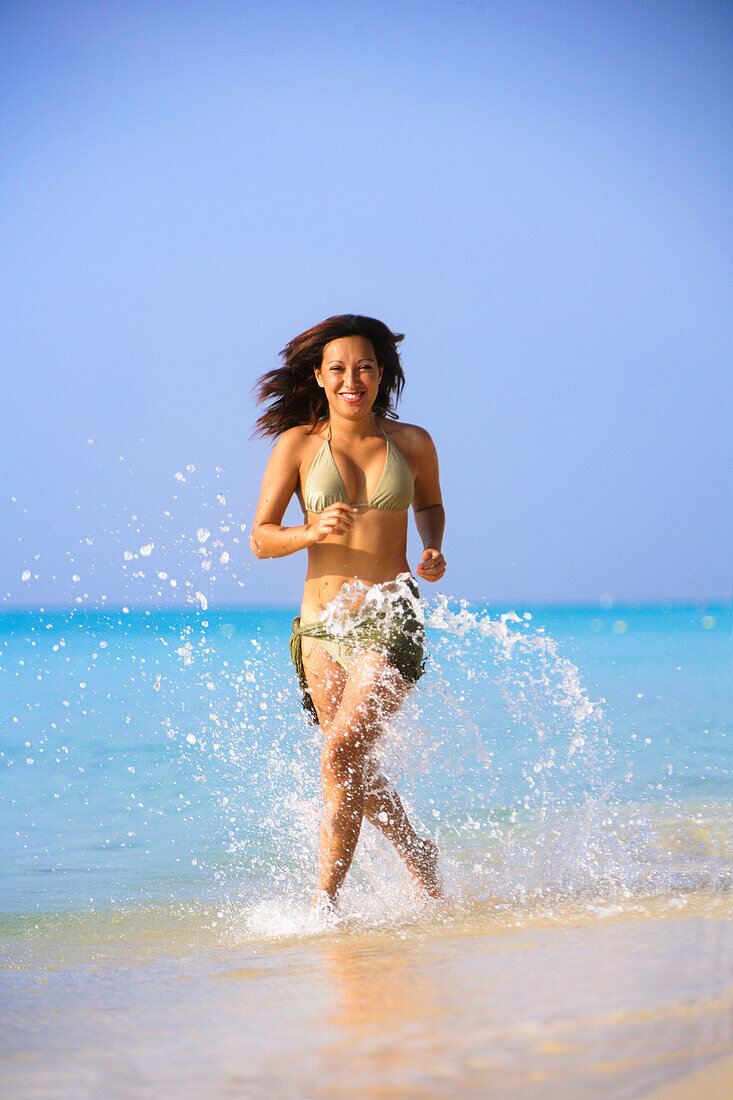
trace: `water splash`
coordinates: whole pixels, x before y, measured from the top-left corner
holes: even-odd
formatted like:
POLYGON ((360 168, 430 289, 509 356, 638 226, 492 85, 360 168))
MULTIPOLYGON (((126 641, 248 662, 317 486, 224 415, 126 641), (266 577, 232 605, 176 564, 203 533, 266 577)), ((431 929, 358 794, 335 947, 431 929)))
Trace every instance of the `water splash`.
MULTIPOLYGON (((8 812, 14 843, 13 867, 50 875, 65 905, 212 899, 223 935, 312 934, 304 918, 314 879, 320 809, 319 774, 320 734, 304 719, 286 654, 288 615, 217 609, 217 584, 241 557, 243 528, 219 492, 182 530, 141 523, 135 513, 120 547, 120 567, 127 579, 130 606, 103 614, 79 610, 33 618, 24 638, 14 635, 10 619, 0 658, 7 736, 0 759, 15 777, 8 812), (184 611, 160 613, 156 606, 174 586, 188 604, 184 611)), ((415 598, 403 575, 390 586, 349 585, 328 611, 328 625, 337 635, 347 612, 372 616, 408 599, 428 632, 429 670, 397 716, 387 721, 377 751, 380 766, 400 790, 411 818, 439 842, 452 905, 464 913, 481 906, 516 914, 541 904, 556 910, 580 904, 610 906, 651 896, 680 898, 690 889, 725 890, 730 884, 730 832, 712 797, 686 798, 683 767, 670 761, 677 787, 636 781, 644 738, 610 728, 604 699, 592 698, 562 645, 527 613, 490 613, 441 597, 433 604, 415 598)), ((342 897, 345 925, 399 924, 422 912, 408 876, 384 840, 366 823, 342 897)), ((709 755, 704 766, 713 777, 726 775, 724 757, 709 755)), ((176 479, 180 491, 195 489, 189 468, 176 479)), ((72 585, 82 585, 83 569, 75 560, 72 585)))
MULTIPOLYGON (((688 887, 725 883, 725 862, 717 876, 709 864, 671 869, 666 848, 660 851, 658 823, 625 802, 627 785, 600 699, 589 698, 578 669, 543 628, 533 626, 529 613, 492 615, 439 599, 435 605, 416 600, 401 577, 392 590, 350 584, 324 617, 337 635, 346 617, 383 612, 408 597, 429 632, 430 672, 395 717, 387 721, 376 751, 380 767, 398 787, 411 817, 439 842, 452 905, 464 913, 479 905, 516 914, 541 904, 554 913, 572 906, 609 906, 688 887)), ((236 790, 238 838, 230 829, 229 850, 236 858, 218 873, 221 889, 237 908, 229 927, 242 934, 284 936, 314 931, 304 918, 315 872, 320 801, 318 789, 319 734, 293 711, 293 686, 281 652, 259 644, 242 679, 220 711, 231 713, 234 698, 242 719, 212 751, 238 763, 228 781, 236 790), (259 810, 253 801, 253 783, 263 800, 259 810), (260 739, 250 740, 256 713, 260 739), (248 739, 246 754, 237 753, 242 738, 248 739), (261 763, 252 775, 253 753, 261 763)), ((347 923, 394 926, 420 910, 411 882, 385 841, 365 822, 354 863, 343 890, 342 905, 347 923)), ((199 676, 209 687, 206 646, 202 635, 199 676)))

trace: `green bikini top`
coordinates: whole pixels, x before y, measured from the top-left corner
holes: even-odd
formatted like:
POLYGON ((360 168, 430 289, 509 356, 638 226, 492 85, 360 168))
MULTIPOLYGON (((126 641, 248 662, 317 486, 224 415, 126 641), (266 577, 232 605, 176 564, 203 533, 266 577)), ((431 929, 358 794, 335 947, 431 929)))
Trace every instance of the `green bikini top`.
MULTIPOLYGON (((330 446, 330 425, 329 432, 311 465, 304 485, 303 502, 307 512, 319 513, 332 504, 339 502, 350 503, 343 481, 335 462, 330 446)), ((414 480, 407 462, 382 428, 378 425, 387 443, 387 455, 382 475, 368 504, 369 508, 391 511, 405 511, 412 502, 414 494, 414 480)))

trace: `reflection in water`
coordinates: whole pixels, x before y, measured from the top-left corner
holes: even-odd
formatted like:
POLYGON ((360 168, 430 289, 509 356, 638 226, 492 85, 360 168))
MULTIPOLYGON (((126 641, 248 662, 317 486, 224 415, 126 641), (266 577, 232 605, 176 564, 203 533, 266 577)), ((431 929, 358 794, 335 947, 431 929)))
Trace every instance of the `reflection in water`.
POLYGON ((663 918, 643 922, 610 920, 578 926, 537 926, 510 934, 443 936, 436 932, 396 939, 318 944, 323 964, 321 976, 332 999, 314 1033, 321 1095, 342 1097, 484 1096, 492 1094, 506 1098, 555 1098, 574 1079, 577 1098, 624 1095, 628 1089, 654 1086, 733 1050, 730 1009, 733 995, 725 972, 731 946, 728 921, 663 918), (679 951, 673 981, 670 985, 670 961, 679 951))
POLYGON ((419 945, 408 946, 402 942, 392 946, 382 943, 369 948, 355 948, 347 944, 330 945, 322 950, 334 995, 334 1005, 330 1021, 357 1040, 383 1032, 391 1036, 417 1019, 435 1021, 446 1013, 438 995, 426 972, 419 945))
POLYGON ((420 941, 392 943, 386 940, 368 947, 339 943, 323 947, 324 975, 330 982, 334 1006, 324 1021, 327 1036, 334 1028, 338 1036, 323 1043, 321 1051, 325 1079, 334 1082, 345 1097, 366 1088, 364 1081, 371 1080, 370 1090, 361 1093, 372 1096, 407 1095, 403 1090, 413 1088, 423 1071, 430 1076, 440 1072, 435 1057, 445 1043, 448 1009, 430 973, 433 954, 420 941), (420 1054, 416 1066, 416 1047, 420 1054), (349 1067, 342 1077, 342 1067, 349 1067))

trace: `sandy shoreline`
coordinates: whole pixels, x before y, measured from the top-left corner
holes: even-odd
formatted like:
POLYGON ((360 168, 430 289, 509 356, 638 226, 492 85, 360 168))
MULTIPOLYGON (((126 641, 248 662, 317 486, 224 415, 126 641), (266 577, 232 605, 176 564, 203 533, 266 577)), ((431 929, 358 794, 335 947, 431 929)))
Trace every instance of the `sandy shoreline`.
POLYGON ((729 1100, 733 1095, 733 1056, 724 1056, 715 1059, 703 1067, 691 1073, 686 1073, 669 1083, 645 1093, 641 1100, 699 1100, 703 1097, 707 1100, 729 1100))
POLYGON ((284 943, 228 945, 166 955, 154 950, 87 963, 57 959, 51 969, 30 965, 3 973, 5 1019, 0 1042, 2 1077, 9 1096, 31 1098, 52 1095, 154 1096, 245 1095, 249 1097, 501 1097, 510 1100, 594 1100, 637 1096, 655 1100, 689 1100, 699 1094, 715 1100, 717 1081, 729 1083, 733 1045, 733 924, 727 915, 707 916, 698 912, 688 916, 652 916, 489 930, 477 921, 460 927, 416 926, 359 934, 337 933, 284 943))

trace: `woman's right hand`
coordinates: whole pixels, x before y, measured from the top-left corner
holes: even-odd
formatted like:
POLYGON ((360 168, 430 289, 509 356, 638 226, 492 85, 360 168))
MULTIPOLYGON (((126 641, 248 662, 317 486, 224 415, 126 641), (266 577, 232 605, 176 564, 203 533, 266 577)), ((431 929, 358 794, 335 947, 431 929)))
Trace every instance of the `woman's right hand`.
POLYGON ((334 535, 346 535, 355 527, 355 516, 358 510, 346 502, 337 502, 327 507, 312 521, 308 524, 309 540, 312 544, 323 542, 327 537, 334 535))

